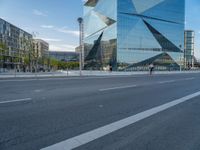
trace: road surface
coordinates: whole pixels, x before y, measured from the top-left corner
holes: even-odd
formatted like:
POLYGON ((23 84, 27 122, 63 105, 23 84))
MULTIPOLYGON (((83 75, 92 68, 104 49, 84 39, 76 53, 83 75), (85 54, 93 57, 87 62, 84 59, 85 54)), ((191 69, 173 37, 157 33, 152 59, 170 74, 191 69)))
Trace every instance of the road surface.
POLYGON ((60 78, 14 79, 0 80, 0 150, 66 150, 70 149, 81 150, 200 150, 200 73, 190 74, 157 75, 149 76, 150 75, 107 77, 81 77, 60 78))

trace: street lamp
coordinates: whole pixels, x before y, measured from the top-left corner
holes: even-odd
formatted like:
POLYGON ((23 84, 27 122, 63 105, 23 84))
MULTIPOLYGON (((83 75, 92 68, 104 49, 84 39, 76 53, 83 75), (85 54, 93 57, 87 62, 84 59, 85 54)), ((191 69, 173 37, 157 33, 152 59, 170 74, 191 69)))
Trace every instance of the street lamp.
MULTIPOLYGON (((184 58, 183 58, 184 56, 180 55, 180 73, 182 71, 182 65, 184 66, 184 60, 183 60, 184 58), (183 64, 182 64, 183 63, 183 64)), ((179 45, 181 51, 182 51, 182 44, 179 45)), ((184 54, 185 52, 183 51, 183 55, 186 55, 184 54)))
POLYGON ((82 76, 82 67, 84 63, 83 62, 84 57, 83 59, 84 55, 83 57, 83 18, 79 17, 77 20, 79 24, 79 45, 80 49, 79 54, 79 64, 80 76, 82 76))

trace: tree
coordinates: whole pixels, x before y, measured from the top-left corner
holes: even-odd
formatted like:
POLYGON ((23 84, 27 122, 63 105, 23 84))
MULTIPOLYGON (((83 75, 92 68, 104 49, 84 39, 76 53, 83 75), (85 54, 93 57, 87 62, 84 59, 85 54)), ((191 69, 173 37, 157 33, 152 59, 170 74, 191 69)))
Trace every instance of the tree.
POLYGON ((5 46, 7 45, 1 42, 0 43, 0 60, 1 68, 2 68, 6 67, 3 65, 5 65, 6 57, 8 54, 9 50, 7 46, 5 46))
POLYGON ((57 70, 59 65, 59 61, 53 58, 49 58, 50 63, 50 67, 55 70, 57 70))
POLYGON ((69 69, 74 69, 79 68, 79 62, 67 62, 58 60, 53 58, 49 58, 50 63, 50 67, 55 70, 59 70, 60 69, 64 70, 69 69))
POLYGON ((67 62, 59 61, 58 68, 61 69, 65 70, 68 69, 75 69, 79 67, 79 63, 77 62, 67 62))

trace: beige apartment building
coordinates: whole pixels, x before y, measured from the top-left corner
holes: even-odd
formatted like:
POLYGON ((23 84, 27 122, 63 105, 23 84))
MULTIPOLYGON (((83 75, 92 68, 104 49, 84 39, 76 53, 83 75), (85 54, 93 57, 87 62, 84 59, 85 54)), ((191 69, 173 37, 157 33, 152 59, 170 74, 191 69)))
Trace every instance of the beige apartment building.
POLYGON ((49 58, 49 45, 46 41, 39 39, 34 39, 33 42, 33 47, 35 60, 38 65, 37 69, 38 68, 41 68, 46 69, 48 65, 47 66, 47 62, 49 58))
POLYGON ((39 58, 44 57, 49 55, 49 45, 46 41, 39 39, 35 39, 34 38, 33 43, 34 52, 37 58, 39 58))

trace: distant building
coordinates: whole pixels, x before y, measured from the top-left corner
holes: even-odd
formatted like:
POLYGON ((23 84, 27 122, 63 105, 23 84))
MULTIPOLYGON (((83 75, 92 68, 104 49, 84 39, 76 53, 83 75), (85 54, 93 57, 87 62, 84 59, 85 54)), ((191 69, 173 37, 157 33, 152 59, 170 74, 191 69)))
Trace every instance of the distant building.
POLYGON ((47 69, 49 65, 49 45, 46 41, 39 39, 34 39, 33 42, 33 56, 31 57, 34 57, 34 61, 37 67, 37 69, 47 69))
POLYGON ((78 62, 79 60, 79 54, 75 52, 68 52, 54 51, 50 51, 49 53, 50 57, 60 61, 69 62, 78 62))
POLYGON ((3 65, 3 68, 11 69, 15 68, 19 69, 23 67, 24 63, 24 60, 25 56, 29 55, 30 52, 32 48, 32 35, 21 29, 15 26, 0 18, 0 43, 1 43, 5 44, 8 49, 0 53, 1 57, 1 61, 2 66, 0 66, 0 69, 3 65))
POLYGON ((79 46, 75 48, 75 52, 78 53, 80 53, 80 46, 79 46))
POLYGON ((194 67, 194 44, 195 32, 191 30, 185 30, 185 38, 184 42, 185 44, 184 53, 184 57, 185 67, 187 68, 194 67))
POLYGON ((33 42, 33 47, 35 55, 37 58, 48 57, 49 55, 49 44, 43 40, 39 39, 34 39, 33 42))

